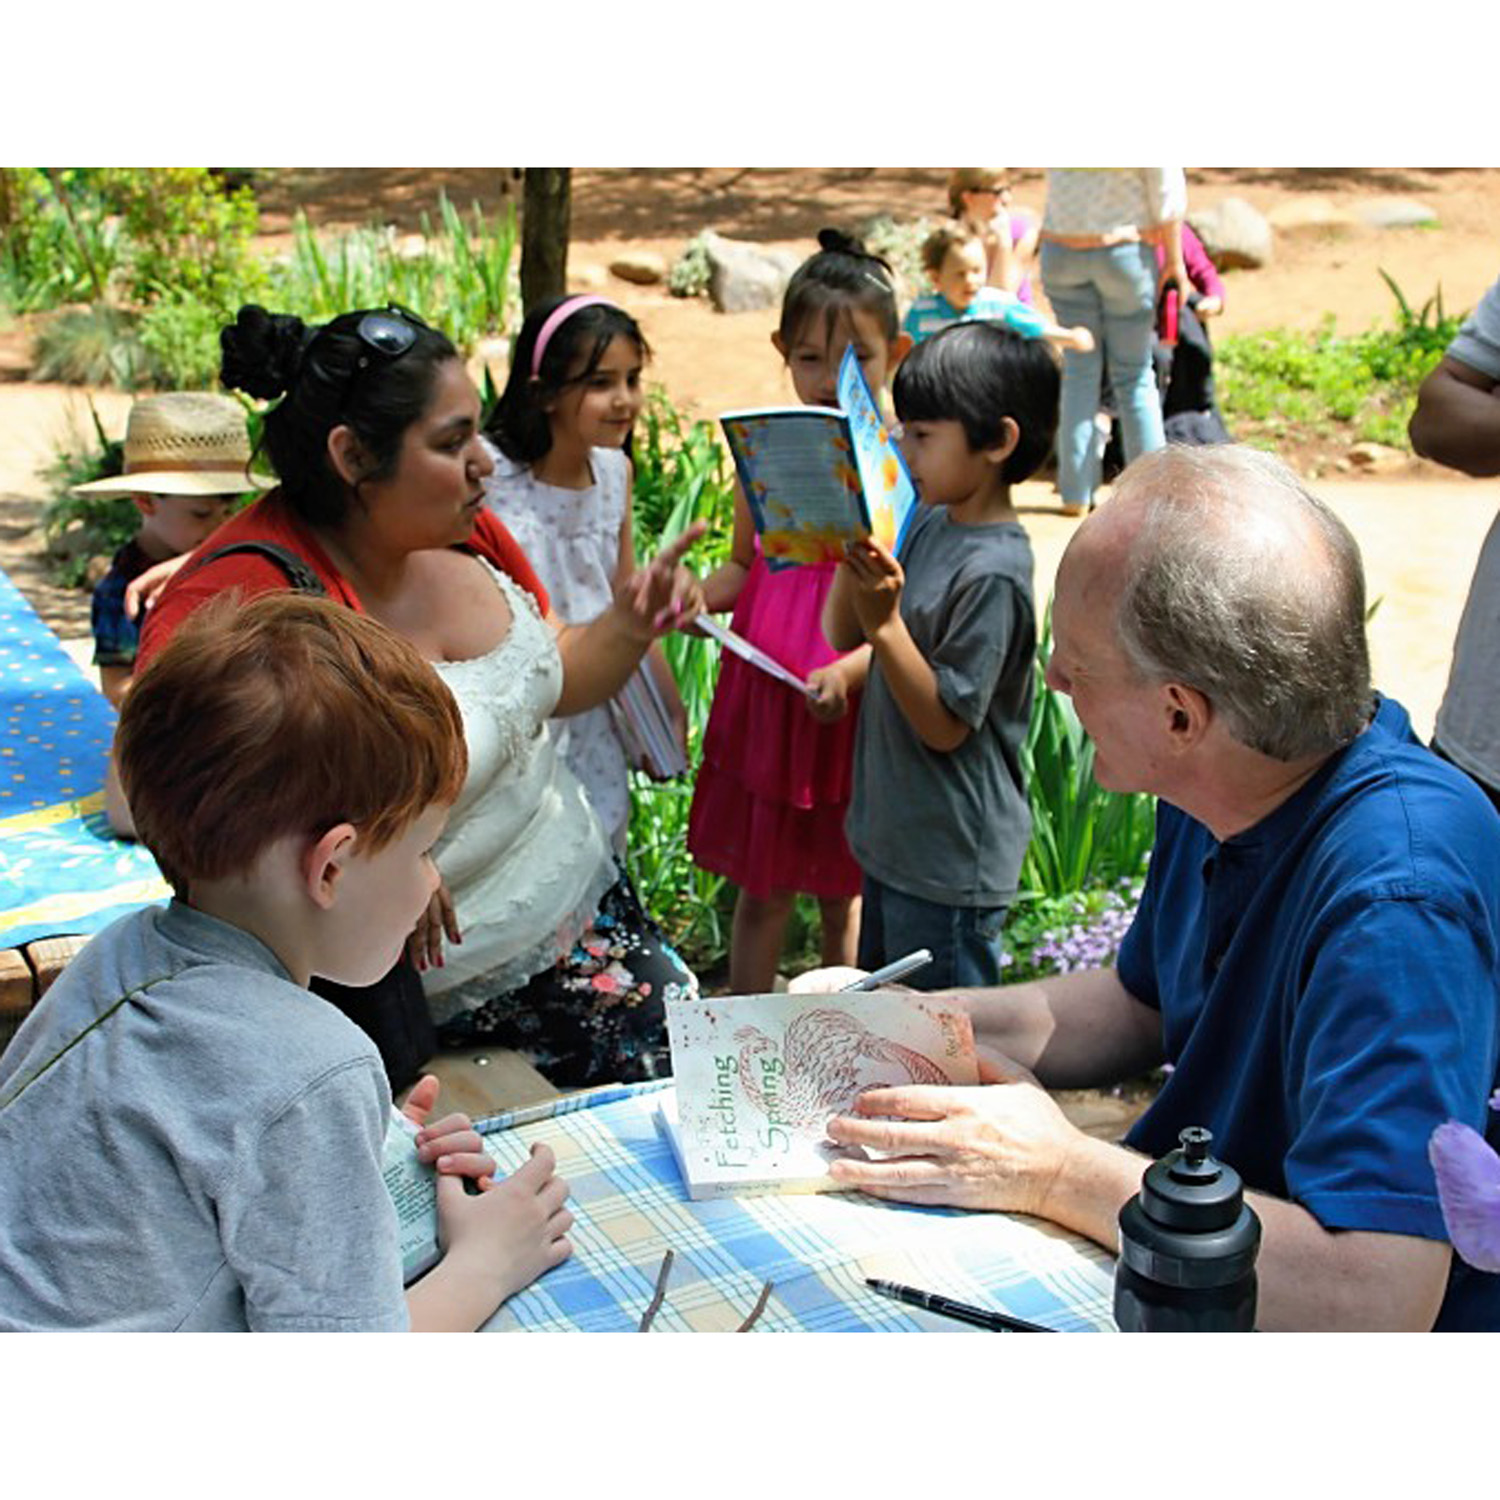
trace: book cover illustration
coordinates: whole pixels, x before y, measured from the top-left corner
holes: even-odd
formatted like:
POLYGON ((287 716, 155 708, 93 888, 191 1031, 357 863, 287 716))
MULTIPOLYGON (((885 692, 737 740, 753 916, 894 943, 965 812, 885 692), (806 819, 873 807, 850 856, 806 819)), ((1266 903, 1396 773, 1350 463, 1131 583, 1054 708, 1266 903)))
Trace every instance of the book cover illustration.
POLYGON ((873 535, 894 551, 899 548, 916 502, 915 490, 897 446, 887 431, 851 345, 842 359, 837 389, 842 408, 806 406, 727 412, 720 419, 769 566, 774 570, 805 564, 840 561, 847 542, 873 535))
POLYGON ((667 1008, 675 1091, 675 1120, 666 1100, 661 1127, 677 1155, 689 1196, 696 1199, 744 1193, 821 1191, 833 1188, 828 1164, 845 1150, 826 1139, 826 1121, 849 1110, 859 1095, 871 1088, 909 1084, 971 1084, 978 1081, 972 1030, 967 1014, 936 997, 893 990, 849 995, 787 995, 735 996, 676 1003, 667 1008))
POLYGON ((870 534, 894 554, 898 554, 910 525, 917 501, 915 487, 899 446, 886 427, 852 345, 847 348, 840 367, 838 386, 840 404, 850 421, 854 449, 866 503, 870 534))

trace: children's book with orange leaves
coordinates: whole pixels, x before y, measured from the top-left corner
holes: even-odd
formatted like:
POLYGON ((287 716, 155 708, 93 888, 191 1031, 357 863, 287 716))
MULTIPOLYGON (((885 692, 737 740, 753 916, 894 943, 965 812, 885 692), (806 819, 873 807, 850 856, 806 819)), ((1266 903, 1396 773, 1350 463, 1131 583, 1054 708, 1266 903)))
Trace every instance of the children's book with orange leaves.
POLYGON ((851 1110, 857 1097, 870 1088, 914 1084, 975 1084, 978 1076, 971 1023, 967 1013, 939 995, 887 990, 856 993, 731 996, 674 1002, 666 1006, 674 1087, 658 1103, 657 1130, 671 1145, 690 1198, 835 1190, 828 1168, 838 1155, 866 1153, 832 1144, 825 1134, 828 1119, 851 1110))
POLYGON ((796 565, 841 560, 846 542, 873 536, 894 553, 898 554, 917 502, 916 491, 898 446, 887 430, 851 345, 842 359, 837 386, 840 409, 812 406, 769 408, 724 413, 720 418, 769 568, 779 570, 796 565))

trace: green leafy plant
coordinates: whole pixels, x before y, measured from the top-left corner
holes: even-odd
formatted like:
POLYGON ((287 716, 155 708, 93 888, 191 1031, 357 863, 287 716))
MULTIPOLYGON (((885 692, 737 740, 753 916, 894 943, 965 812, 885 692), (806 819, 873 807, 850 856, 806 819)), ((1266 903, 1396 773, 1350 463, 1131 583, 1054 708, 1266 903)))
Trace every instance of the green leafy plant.
POLYGON ((150 380, 151 358, 141 339, 139 314, 102 303, 82 309, 67 310, 50 319, 38 332, 34 341, 34 375, 37 380, 134 389, 150 380))
POLYGON ((302 213, 294 220, 292 255, 273 272, 275 304, 310 321, 323 321, 349 309, 397 302, 442 327, 464 353, 470 352, 481 337, 506 331, 518 302, 517 230, 514 205, 507 203, 501 213, 489 219, 477 203, 466 220, 444 196, 439 198, 440 233, 423 214, 420 236, 402 238, 389 228, 363 228, 336 237, 320 238, 302 213))
POLYGON ((1044 675, 1050 651, 1050 625, 1039 642, 1032 716, 1021 756, 1033 821, 1032 835, 1021 873, 1022 890, 1054 899, 1139 875, 1154 840, 1154 799, 1141 793, 1119 794, 1102 789, 1093 777, 1094 748, 1068 699, 1045 686, 1044 675))
POLYGON ((142 313, 138 328, 139 340, 148 358, 151 383, 163 390, 209 390, 217 388, 221 355, 219 335, 227 317, 193 296, 173 291, 142 313))
POLYGON ((910 293, 924 288, 927 280, 921 261, 921 246, 936 226, 935 222, 924 217, 908 221, 898 221, 888 216, 880 216, 863 226, 861 237, 868 251, 884 258, 901 279, 910 293))
POLYGON ((1314 333, 1279 330, 1225 338, 1216 349, 1220 401, 1229 427, 1245 442, 1273 448, 1290 439, 1372 441, 1403 449, 1418 387, 1439 360, 1463 319, 1445 312, 1440 289, 1416 310, 1391 276, 1380 272, 1397 303, 1396 326, 1351 336, 1336 335, 1331 315, 1314 333))
POLYGON ((127 245, 125 270, 130 298, 145 306, 168 296, 199 301, 214 313, 226 317, 242 302, 254 299, 264 287, 265 273, 250 244, 258 227, 258 211, 253 193, 248 187, 230 189, 206 168, 107 168, 100 174, 100 189, 106 201, 122 216, 127 245))
POLYGON ((110 555, 134 535, 138 525, 138 515, 130 495, 74 495, 71 487, 123 473, 123 443, 107 438, 96 409, 90 401, 91 432, 81 445, 61 447, 43 473, 51 496, 43 514, 43 527, 54 562, 54 577, 65 586, 81 586, 85 581, 89 559, 95 555, 110 555))
POLYGON ((670 269, 667 283, 669 292, 675 296, 685 298, 705 295, 710 287, 711 267, 704 235, 700 234, 692 239, 670 269))
POLYGON ((121 225, 100 197, 97 170, 80 169, 0 168, 0 302, 15 312, 30 312, 99 299, 106 293, 119 263, 122 247, 121 225))
MULTIPOLYGON (((629 871, 643 900, 694 967, 708 969, 723 958, 734 889, 721 877, 696 867, 686 849, 688 816, 719 667, 719 644, 704 637, 675 633, 664 640, 663 649, 678 684, 688 721, 689 775, 680 781, 657 784, 640 775, 633 776, 629 848, 629 871)), ((697 520, 709 521, 710 530, 691 555, 695 569, 705 576, 727 557, 732 530, 732 488, 727 458, 709 422, 686 423, 662 390, 652 389, 632 444, 636 478, 633 503, 634 541, 637 558, 647 558, 697 520)))

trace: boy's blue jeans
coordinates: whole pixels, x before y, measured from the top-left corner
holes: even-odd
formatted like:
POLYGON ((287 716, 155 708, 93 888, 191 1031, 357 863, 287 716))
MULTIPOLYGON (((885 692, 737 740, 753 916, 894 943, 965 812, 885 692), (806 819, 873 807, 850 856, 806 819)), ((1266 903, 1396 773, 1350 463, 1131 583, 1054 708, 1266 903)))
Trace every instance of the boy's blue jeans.
POLYGON ((913 988, 928 991, 962 987, 991 986, 1001 983, 1002 928, 1007 910, 1005 906, 985 908, 947 906, 895 890, 867 875, 863 876, 861 921, 858 948, 858 966, 871 971, 922 947, 932 951, 933 962, 901 982, 913 988))

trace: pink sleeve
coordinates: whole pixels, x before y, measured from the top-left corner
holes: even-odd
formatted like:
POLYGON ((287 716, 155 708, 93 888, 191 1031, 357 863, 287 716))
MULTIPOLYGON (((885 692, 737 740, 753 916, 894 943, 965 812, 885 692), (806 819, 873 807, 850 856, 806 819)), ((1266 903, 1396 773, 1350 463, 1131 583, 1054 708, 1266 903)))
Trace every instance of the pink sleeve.
POLYGON ((1185 222, 1182 228, 1182 243, 1185 267, 1190 280, 1201 295, 1215 297, 1225 301, 1224 284, 1201 241, 1192 229, 1185 222))

